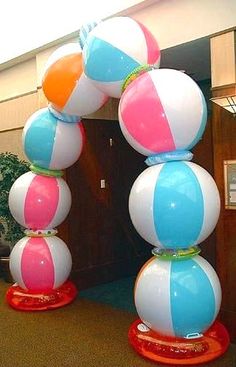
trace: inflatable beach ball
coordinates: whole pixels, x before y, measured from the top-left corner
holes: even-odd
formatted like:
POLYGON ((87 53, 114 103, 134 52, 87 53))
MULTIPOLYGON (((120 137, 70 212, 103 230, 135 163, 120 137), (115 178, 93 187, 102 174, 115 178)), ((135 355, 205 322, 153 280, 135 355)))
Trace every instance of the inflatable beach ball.
POLYGON ((50 112, 48 108, 44 108, 33 114, 28 120, 23 130, 23 146, 25 154, 31 163, 39 167, 54 170, 62 170, 74 164, 78 159, 82 151, 84 136, 84 131, 81 122, 68 124, 54 117, 54 115, 50 112))
POLYGON ((129 208, 130 216, 134 226, 139 234, 148 242, 154 246, 169 249, 176 249, 187 248, 200 243, 209 236, 214 229, 219 217, 220 207, 220 199, 218 190, 214 180, 208 172, 198 165, 191 162, 181 161, 176 161, 152 166, 148 168, 140 174, 134 183, 129 196, 129 208))
POLYGON ((119 120, 121 129, 124 136, 130 145, 140 153, 147 156, 170 151, 185 149, 191 149, 200 140, 205 129, 207 118, 207 111, 205 99, 200 89, 193 79, 182 72, 171 69, 155 69, 142 74, 129 84, 122 95, 119 105, 119 120))
POLYGON ((72 260, 71 255, 65 243, 59 238, 55 236, 50 237, 25 237, 16 243, 10 255, 10 270, 13 278, 21 288, 32 291, 45 291, 58 288, 66 281, 70 273, 72 265, 72 260))
POLYGON ((61 178, 43 176, 35 174, 31 172, 27 172, 18 178, 11 187, 9 195, 9 207, 12 215, 19 224, 26 228, 34 230, 41 229, 51 229, 57 226, 63 222, 69 212, 71 205, 71 192, 66 182, 61 178))
POLYGON ((57 111, 70 115, 77 116, 82 116, 90 114, 101 108, 106 102, 108 98, 104 93, 95 88, 89 79, 85 75, 83 69, 82 51, 78 43, 71 43, 63 46, 56 50, 49 58, 46 64, 42 82, 43 92, 48 100, 57 111))
POLYGON ((102 21, 99 19, 85 24, 81 26, 80 30, 79 31, 79 43, 82 50, 84 46, 89 33, 102 21))
POLYGON ((171 261, 161 260, 155 257, 149 260, 143 267, 137 276, 134 293, 135 303, 138 314, 141 319, 148 327, 157 332, 164 335, 180 337, 193 336, 193 334, 201 334, 207 330, 214 321, 219 311, 221 300, 221 287, 216 273, 210 264, 205 259, 200 256, 196 256, 190 259, 178 261, 171 261))
POLYGON ((121 97, 121 88, 124 81, 129 74, 137 67, 144 64, 155 64, 159 67, 160 59, 160 50, 156 40, 147 28, 137 21, 128 17, 115 17, 99 23, 88 35, 85 41, 83 52, 85 74, 92 80, 95 86, 109 96, 117 98, 121 97))

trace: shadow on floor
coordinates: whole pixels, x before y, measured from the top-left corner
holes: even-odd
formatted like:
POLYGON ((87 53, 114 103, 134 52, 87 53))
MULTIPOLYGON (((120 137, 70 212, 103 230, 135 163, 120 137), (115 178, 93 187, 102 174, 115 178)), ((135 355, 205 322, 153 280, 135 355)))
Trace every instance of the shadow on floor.
POLYGON ((120 279, 120 280, 100 285, 79 292, 79 297, 110 305, 114 308, 123 310, 137 314, 136 313, 136 309, 134 303, 133 297, 133 293, 134 285, 136 277, 130 277, 128 278, 120 279))

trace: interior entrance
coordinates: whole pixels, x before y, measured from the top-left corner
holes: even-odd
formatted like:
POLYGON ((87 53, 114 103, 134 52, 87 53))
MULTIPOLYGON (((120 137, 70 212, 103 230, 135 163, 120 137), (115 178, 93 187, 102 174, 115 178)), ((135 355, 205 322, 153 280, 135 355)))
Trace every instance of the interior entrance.
POLYGON ((76 164, 67 170, 67 181, 72 193, 72 206, 68 220, 68 229, 69 237, 68 242, 72 255, 73 263, 72 278, 80 289, 89 287, 93 285, 117 279, 122 277, 136 274, 145 261, 151 256, 152 246, 146 243, 138 234, 134 228, 130 219, 128 209, 128 199, 130 190, 137 176, 147 167, 144 162, 145 157, 135 151, 124 139, 117 121, 91 120, 83 120, 86 138, 83 152, 76 164))
MULTIPOLYGON (((142 239, 134 228, 130 219, 128 208, 128 199, 131 188, 138 175, 147 167, 144 161, 146 157, 138 153, 127 143, 121 132, 118 121, 96 120, 85 119, 83 123, 85 130, 85 142, 83 152, 77 163, 67 170, 67 181, 72 193, 72 206, 67 223, 69 237, 67 241, 71 251, 73 261, 72 278, 76 285, 81 289, 136 274, 147 259, 151 257, 152 246, 142 239)), ((194 162, 198 163, 205 168, 212 174, 213 170, 211 121, 209 121, 203 138, 194 150, 194 162)), ((215 261, 215 234, 213 233, 201 246, 203 256, 214 265, 215 261)))

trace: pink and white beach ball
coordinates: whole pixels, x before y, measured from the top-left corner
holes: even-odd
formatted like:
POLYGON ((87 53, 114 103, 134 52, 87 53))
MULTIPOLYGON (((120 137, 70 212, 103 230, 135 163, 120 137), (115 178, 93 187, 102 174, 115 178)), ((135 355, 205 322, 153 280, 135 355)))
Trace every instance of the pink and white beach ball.
POLYGON ((31 172, 27 172, 18 178, 11 187, 9 195, 9 207, 12 215, 18 223, 22 225, 23 227, 35 230, 40 229, 51 229, 57 226, 63 222, 69 212, 71 205, 71 192, 66 182, 61 178, 37 175, 31 172))
POLYGON ((124 136, 130 145, 140 153, 147 156, 178 150, 189 150, 200 140, 205 129, 207 118, 207 111, 205 99, 200 89, 193 79, 182 72, 172 69, 154 69, 143 73, 129 84, 122 95, 119 105, 119 120, 121 129, 124 136))
POLYGON ((66 281, 70 273, 72 265, 72 260, 70 252, 65 243, 59 238, 55 236, 49 237, 25 237, 16 243, 10 255, 10 270, 13 278, 22 289, 33 291, 45 291, 58 288, 66 281))

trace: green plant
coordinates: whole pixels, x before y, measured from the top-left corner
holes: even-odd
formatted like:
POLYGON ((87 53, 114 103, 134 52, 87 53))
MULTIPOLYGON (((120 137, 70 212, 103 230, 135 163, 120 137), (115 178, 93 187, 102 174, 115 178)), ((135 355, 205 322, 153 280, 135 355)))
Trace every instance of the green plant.
POLYGON ((10 212, 8 204, 8 200, 9 192, 12 186, 16 179, 29 170, 29 163, 23 160, 20 160, 18 156, 9 152, 0 153, 0 236, 4 236, 4 238, 10 245, 14 245, 18 240, 24 236, 24 228, 19 225, 12 216, 10 212))

